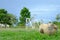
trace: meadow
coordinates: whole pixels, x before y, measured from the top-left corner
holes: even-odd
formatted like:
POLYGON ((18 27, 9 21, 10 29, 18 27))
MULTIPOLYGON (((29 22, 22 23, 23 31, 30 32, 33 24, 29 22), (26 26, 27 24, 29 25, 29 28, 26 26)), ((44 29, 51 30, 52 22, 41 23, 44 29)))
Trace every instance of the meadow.
POLYGON ((6 28, 1 28, 0 31, 0 40, 60 40, 60 31, 59 31, 55 34, 50 36, 45 34, 41 34, 36 28, 36 30, 32 29, 29 29, 25 30, 27 29, 15 28, 8 28, 4 29, 6 28))

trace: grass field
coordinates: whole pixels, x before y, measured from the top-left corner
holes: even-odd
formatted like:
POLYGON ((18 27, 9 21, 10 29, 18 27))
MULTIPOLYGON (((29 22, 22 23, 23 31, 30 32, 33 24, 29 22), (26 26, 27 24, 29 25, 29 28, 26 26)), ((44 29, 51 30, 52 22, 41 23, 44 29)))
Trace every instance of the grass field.
POLYGON ((28 30, 17 28, 10 28, 6 29, 2 28, 1 30, 0 28, 0 40, 60 40, 60 31, 58 31, 55 35, 49 36, 44 34, 40 34, 37 30, 32 30, 28 29, 28 30))

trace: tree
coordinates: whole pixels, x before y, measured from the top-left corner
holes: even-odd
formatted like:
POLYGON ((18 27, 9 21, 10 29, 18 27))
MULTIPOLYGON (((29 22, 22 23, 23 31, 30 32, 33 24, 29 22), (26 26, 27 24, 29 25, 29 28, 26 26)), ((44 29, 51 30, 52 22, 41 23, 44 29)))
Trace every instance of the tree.
POLYGON ((0 14, 7 14, 7 11, 4 9, 0 9, 0 14))
POLYGON ((16 24, 17 20, 15 16, 11 14, 6 14, 6 16, 4 20, 4 23, 6 23, 10 25, 16 24))
POLYGON ((60 14, 57 14, 56 16, 56 20, 59 21, 60 19, 60 14))
POLYGON ((60 14, 57 14, 55 19, 57 19, 51 23, 54 23, 52 24, 60 25, 60 14))
POLYGON ((4 9, 0 9, 0 23, 12 25, 15 24, 17 20, 15 16, 11 14, 8 13, 7 10, 4 9))
POLYGON ((21 8, 20 17, 20 25, 21 23, 24 27, 26 23, 26 18, 30 18, 30 12, 25 6, 22 10, 21 8))
POLYGON ((8 12, 4 9, 0 9, 0 23, 3 23, 3 19, 4 20, 7 13, 8 12))

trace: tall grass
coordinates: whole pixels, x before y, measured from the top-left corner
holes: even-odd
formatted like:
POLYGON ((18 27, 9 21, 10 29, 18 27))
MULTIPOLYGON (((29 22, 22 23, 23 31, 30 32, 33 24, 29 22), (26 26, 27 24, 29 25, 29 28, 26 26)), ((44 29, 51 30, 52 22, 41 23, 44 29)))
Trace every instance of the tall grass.
POLYGON ((0 40, 60 40, 60 31, 59 31, 55 34, 50 36, 46 34, 41 34, 39 31, 30 29, 27 30, 18 28, 12 28, 10 29, 1 29, 0 32, 0 40))

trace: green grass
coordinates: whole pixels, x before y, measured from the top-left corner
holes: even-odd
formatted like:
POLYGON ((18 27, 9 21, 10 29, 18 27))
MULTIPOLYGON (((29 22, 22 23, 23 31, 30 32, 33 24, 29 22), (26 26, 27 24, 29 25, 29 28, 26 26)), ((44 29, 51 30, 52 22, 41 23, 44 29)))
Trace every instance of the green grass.
POLYGON ((27 30, 18 28, 9 28, 7 29, 0 29, 0 40, 60 40, 60 31, 58 31, 55 35, 47 36, 49 35, 39 33, 37 30, 29 30, 31 29, 27 30))

